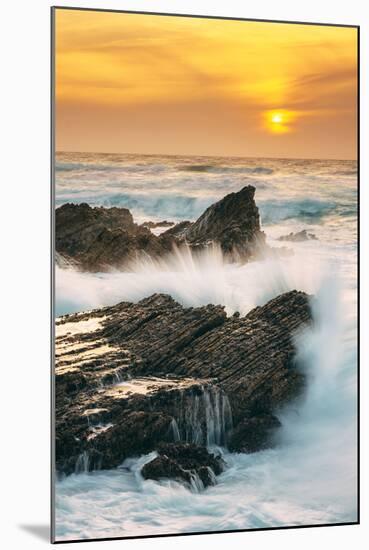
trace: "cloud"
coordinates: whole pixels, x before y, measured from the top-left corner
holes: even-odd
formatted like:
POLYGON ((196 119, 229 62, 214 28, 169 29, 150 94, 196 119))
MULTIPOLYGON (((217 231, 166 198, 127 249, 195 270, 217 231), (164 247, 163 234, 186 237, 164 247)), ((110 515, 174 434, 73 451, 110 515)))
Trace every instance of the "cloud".
POLYGON ((323 133, 322 156, 332 155, 335 146, 342 158, 343 144, 350 156, 355 147, 356 91, 356 35, 354 29, 329 27, 118 14, 61 10, 57 15, 56 66, 57 124, 58 139, 64 149, 106 150, 107 146, 116 151, 132 150, 139 151, 139 144, 148 153, 152 136, 156 136, 155 151, 160 152, 190 152, 205 154, 241 154, 246 151, 263 156, 265 151, 278 153, 281 143, 290 145, 290 155, 300 154, 304 146, 308 157, 323 133), (290 113, 289 123, 279 127, 291 132, 276 131, 271 143, 270 128, 265 123, 266 113, 277 110, 290 113), (341 136, 342 148, 338 142, 337 127, 341 136), (78 126, 70 122, 78 120, 78 126))

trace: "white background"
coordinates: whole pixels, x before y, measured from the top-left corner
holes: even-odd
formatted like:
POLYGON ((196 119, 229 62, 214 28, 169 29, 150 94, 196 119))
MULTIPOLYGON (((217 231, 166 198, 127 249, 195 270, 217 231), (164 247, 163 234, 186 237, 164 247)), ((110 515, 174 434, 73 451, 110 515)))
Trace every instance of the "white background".
MULTIPOLYGON (((2 409, 0 419, 1 466, 0 495, 1 517, 0 545, 7 549, 46 547, 49 516, 49 218, 49 7, 53 3, 48 0, 8 0, 2 3, 0 18, 1 61, 0 74, 1 198, 0 208, 1 240, 1 350, 0 401, 2 409)), ((220 547, 226 545, 236 548, 252 547, 277 549, 364 548, 369 533, 368 478, 368 331, 368 183, 368 41, 369 21, 368 0, 252 0, 135 0, 59 0, 58 5, 69 5, 150 11, 353 24, 361 24, 362 60, 362 176, 361 180, 362 298, 362 346, 361 375, 362 397, 362 487, 361 526, 303 529, 284 531, 259 532, 94 543, 98 547, 136 549, 183 549, 191 545, 192 549, 220 547)))

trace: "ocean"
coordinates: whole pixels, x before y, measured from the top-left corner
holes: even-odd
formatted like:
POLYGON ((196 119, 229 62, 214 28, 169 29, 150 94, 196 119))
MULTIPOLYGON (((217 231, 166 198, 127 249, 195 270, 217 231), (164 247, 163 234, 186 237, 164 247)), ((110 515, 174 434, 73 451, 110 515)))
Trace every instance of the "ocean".
POLYGON ((252 454, 233 454, 221 449, 228 466, 215 486, 197 493, 173 481, 143 481, 139 469, 151 456, 137 457, 116 470, 74 474, 56 482, 56 540, 210 531, 349 522, 357 519, 357 230, 357 164, 353 161, 236 158, 65 153, 56 155, 56 206, 69 202, 109 207, 116 206, 129 208, 136 222, 194 220, 211 204, 228 194, 250 184, 256 187, 255 199, 268 244, 273 247, 288 246, 294 254, 280 259, 269 258, 244 265, 224 263, 221 253, 215 250, 194 259, 189 252, 178 253, 159 262, 141 261, 135 272, 81 273, 71 269, 56 268, 56 315, 113 304, 122 300, 137 301, 156 292, 166 292, 186 307, 211 303, 224 305, 228 314, 238 311, 243 315, 282 292, 292 289, 303 290, 316 297, 313 303, 314 327, 296 339, 299 367, 307 373, 308 385, 306 396, 277 413, 283 424, 276 448, 252 454), (315 234, 317 239, 304 242, 280 242, 278 237, 303 229, 315 234))

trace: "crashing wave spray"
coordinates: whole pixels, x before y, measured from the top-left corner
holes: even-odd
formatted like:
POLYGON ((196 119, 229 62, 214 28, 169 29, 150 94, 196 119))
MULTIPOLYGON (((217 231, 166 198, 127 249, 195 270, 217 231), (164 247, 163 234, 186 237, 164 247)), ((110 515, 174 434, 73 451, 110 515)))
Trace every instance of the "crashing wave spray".
POLYGON ((62 269, 56 266, 56 314, 59 315, 111 305, 123 300, 136 302, 155 293, 165 293, 171 296, 185 307, 195 307, 211 303, 224 305, 229 316, 238 310, 244 316, 251 309, 288 290, 298 289, 313 293, 319 285, 320 272, 318 260, 307 262, 304 250, 296 251, 295 255, 281 260, 271 258, 253 262, 245 265, 225 263, 220 247, 214 246, 193 255, 190 248, 175 249, 172 254, 160 260, 155 261, 149 258, 142 258, 134 265, 134 272, 82 273, 72 269, 62 269))
MULTIPOLYGON (((83 537, 87 528, 90 537, 104 536, 106 526, 102 519, 108 506, 112 522, 109 528, 109 536, 122 536, 122 533, 149 534, 207 531, 218 530, 220 518, 224 530, 300 525, 314 525, 356 521, 356 378, 355 374, 356 324, 354 290, 344 291, 330 279, 321 281, 314 293, 313 312, 315 323, 312 329, 297 338, 299 368, 303 369, 309 379, 305 399, 279 413, 282 425, 280 444, 275 448, 251 454, 223 453, 228 467, 217 479, 217 484, 209 490, 196 492, 194 480, 191 496, 185 487, 172 481, 143 481, 138 474, 143 464, 152 459, 151 455, 128 461, 122 469, 69 476, 57 483, 57 521, 59 536, 67 538, 83 537), (117 499, 112 503, 112 495, 122 495, 129 505, 123 519, 121 513, 122 499, 117 499), (179 514, 182 522, 178 526, 179 514)), ((281 266, 271 275, 264 272, 265 278, 261 277, 254 264, 236 268, 240 273, 235 279, 243 282, 245 293, 257 292, 257 296, 270 293, 275 289, 294 284, 298 289, 303 287, 306 263, 299 258, 301 268, 292 275, 281 266), (274 275, 274 285, 266 284, 274 275)), ((185 437, 178 417, 172 428, 180 438, 185 437)))
POLYGON ((304 493, 326 503, 335 502, 335 506, 345 518, 349 516, 353 521, 356 515, 357 447, 356 435, 357 412, 356 349, 356 317, 354 308, 355 298, 353 289, 345 292, 340 288, 337 278, 327 277, 322 283, 312 302, 314 325, 296 338, 298 364, 305 373, 307 378, 306 394, 296 406, 287 408, 280 416, 282 422, 281 443, 285 456, 285 463, 290 462, 293 482, 304 485, 304 493), (307 474, 312 478, 312 483, 307 483, 307 474))

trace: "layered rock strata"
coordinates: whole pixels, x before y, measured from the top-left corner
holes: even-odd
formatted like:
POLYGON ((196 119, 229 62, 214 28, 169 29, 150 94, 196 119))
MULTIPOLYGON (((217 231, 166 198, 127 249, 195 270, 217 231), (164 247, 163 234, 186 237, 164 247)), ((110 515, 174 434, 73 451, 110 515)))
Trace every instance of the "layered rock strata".
POLYGON ((276 414, 280 407, 301 393, 304 386, 304 376, 295 363, 294 335, 312 321, 308 297, 304 292, 292 291, 281 295, 242 317, 236 314, 228 318, 222 306, 210 305, 194 308, 184 308, 168 295, 156 294, 137 303, 122 302, 114 306, 88 312, 69 315, 59 318, 56 324, 56 381, 55 385, 56 413, 56 465, 59 473, 117 467, 126 458, 150 452, 167 443, 190 443, 199 447, 215 445, 227 447, 234 451, 251 452, 270 446, 279 423, 276 414))

